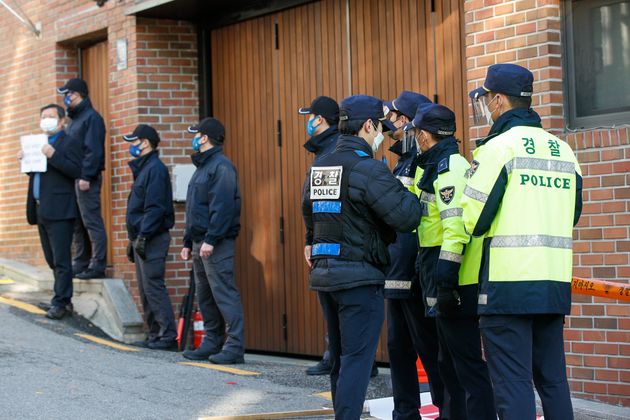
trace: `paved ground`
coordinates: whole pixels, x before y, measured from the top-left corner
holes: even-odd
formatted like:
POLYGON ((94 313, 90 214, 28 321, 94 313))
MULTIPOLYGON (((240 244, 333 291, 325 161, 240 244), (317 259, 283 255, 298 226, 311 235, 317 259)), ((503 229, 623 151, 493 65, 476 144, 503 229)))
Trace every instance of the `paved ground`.
MULTIPOLYGON (((248 376, 208 369, 209 363, 200 367, 179 364, 186 361, 179 353, 150 351, 145 349, 134 352, 113 348, 87 340, 77 333, 106 338, 104 334, 85 320, 75 315, 60 322, 48 320, 41 314, 34 314, 6 303, 6 297, 35 304, 47 296, 20 289, 20 285, 0 284, 0 390, 0 419, 29 419, 34 418, 57 419, 193 419, 201 417, 315 409, 331 406, 330 400, 316 394, 329 391, 328 377, 308 377, 303 371, 312 361, 246 354, 246 363, 236 367, 258 375, 248 376)), ((577 420, 630 418, 630 410, 582 401, 576 401, 577 420)), ((381 368, 379 376, 370 382, 368 399, 392 396, 390 378, 386 369, 381 368)))

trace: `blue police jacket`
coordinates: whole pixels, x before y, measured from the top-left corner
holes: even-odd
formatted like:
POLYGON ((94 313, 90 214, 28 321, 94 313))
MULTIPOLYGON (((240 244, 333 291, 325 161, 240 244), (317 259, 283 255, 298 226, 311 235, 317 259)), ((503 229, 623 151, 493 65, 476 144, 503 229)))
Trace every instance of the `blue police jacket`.
POLYGON ((216 146, 211 149, 202 153, 194 153, 191 157, 196 169, 188 185, 186 204, 186 225, 184 239, 184 246, 191 249, 193 242, 204 242, 210 245, 215 245, 225 238, 235 238, 240 230, 241 199, 236 168, 224 154, 222 146, 216 146))
POLYGON ((96 180, 101 172, 104 168, 104 149, 106 129, 103 119, 99 113, 93 108, 89 98, 85 97, 81 103, 74 108, 68 109, 68 116, 72 119, 66 130, 69 135, 81 142, 83 154, 81 173, 80 179, 91 181, 96 180))
POLYGON ((134 181, 127 202, 126 224, 129 239, 133 240, 140 236, 149 239, 156 235, 170 230, 174 224, 174 212, 172 190, 168 169, 159 158, 159 152, 155 150, 145 155, 137 158, 127 163, 132 171, 134 181))

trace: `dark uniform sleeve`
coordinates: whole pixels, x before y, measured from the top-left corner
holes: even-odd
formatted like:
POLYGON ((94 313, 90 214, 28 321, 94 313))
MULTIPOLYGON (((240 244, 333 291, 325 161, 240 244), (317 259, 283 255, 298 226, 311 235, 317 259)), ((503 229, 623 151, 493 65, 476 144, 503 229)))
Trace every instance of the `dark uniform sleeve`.
POLYGON ((575 173, 576 179, 576 197, 575 204, 574 219, 573 224, 575 227, 578 223, 581 216, 583 204, 582 192, 583 188, 583 182, 582 178, 581 173, 577 172, 575 173))
POLYGON ((64 139, 65 144, 63 148, 56 150, 52 157, 47 162, 68 177, 72 179, 77 179, 81 174, 81 148, 79 142, 75 139, 67 135, 64 139))
POLYGON ((375 213, 380 218, 389 226, 395 230, 401 232, 411 232, 418 226, 421 215, 421 207, 418 198, 412 193, 403 187, 402 183, 397 179, 393 175, 384 164, 377 162, 370 169, 370 174, 367 181, 366 192, 366 203, 375 213))
POLYGON ((84 180, 91 181, 96 180, 100 172, 104 157, 105 127, 103 119, 96 113, 89 118, 90 119, 86 122, 87 126, 85 133, 84 142, 84 148, 85 154, 83 158, 81 175, 80 178, 84 180))
POLYGON ((235 169, 227 164, 219 164, 208 188, 209 226, 203 242, 212 245, 216 245, 220 240, 224 238, 231 226, 234 215, 237 210, 236 206, 237 176, 235 169))
POLYGON ((140 224, 140 231, 139 236, 147 238, 153 237, 162 225, 167 209, 168 202, 173 198, 168 196, 168 189, 165 185, 170 182, 167 170, 163 167, 154 167, 148 175, 145 189, 144 212, 140 224))

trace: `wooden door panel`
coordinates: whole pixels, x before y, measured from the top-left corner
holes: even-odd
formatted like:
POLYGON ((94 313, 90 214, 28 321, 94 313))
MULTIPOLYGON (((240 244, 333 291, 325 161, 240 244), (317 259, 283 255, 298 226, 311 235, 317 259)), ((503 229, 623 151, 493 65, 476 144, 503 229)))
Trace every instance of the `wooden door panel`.
POLYGON ((308 117, 297 114, 297 108, 309 105, 316 96, 325 95, 339 100, 349 92, 348 75, 348 59, 343 47, 345 36, 345 0, 326 0, 295 8, 277 14, 279 37, 278 77, 280 101, 279 101, 283 143, 281 151, 283 170, 282 186, 284 226, 284 259, 287 314, 287 352, 306 354, 322 354, 325 349, 325 325, 316 293, 309 290, 308 271, 303 255, 305 232, 301 210, 301 192, 306 173, 313 159, 313 155, 304 149, 303 144, 307 140, 306 125, 308 117))
POLYGON ((211 36, 213 103, 214 116, 224 123, 226 131, 225 152, 238 169, 242 200, 241 233, 237 241, 236 280, 241 291, 245 314, 246 347, 250 349, 277 351, 285 351, 283 326, 284 302, 283 274, 279 219, 281 213, 280 174, 279 152, 275 136, 276 106, 277 100, 273 80, 273 59, 274 37, 272 21, 270 15, 213 31, 211 36))
POLYGON ((101 191, 101 211, 104 222, 108 240, 107 255, 107 264, 111 266, 113 258, 112 202, 112 188, 111 184, 112 172, 109 103, 109 91, 108 78, 109 74, 108 49, 108 41, 103 41, 81 50, 82 77, 86 82, 88 86, 90 100, 95 110, 98 111, 104 120, 106 128, 104 155, 105 169, 102 174, 103 181, 101 191))

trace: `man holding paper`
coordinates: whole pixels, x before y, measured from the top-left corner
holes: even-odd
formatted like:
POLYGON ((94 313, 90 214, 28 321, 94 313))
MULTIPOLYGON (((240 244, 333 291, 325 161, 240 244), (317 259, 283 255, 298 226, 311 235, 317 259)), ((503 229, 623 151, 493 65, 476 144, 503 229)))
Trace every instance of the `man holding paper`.
MULTIPOLYGON (((47 136, 47 143, 41 147, 41 153, 45 156, 46 166, 43 172, 29 172, 29 181, 26 210, 28 223, 32 225, 38 224, 39 234, 45 259, 54 274, 54 296, 46 316, 51 319, 60 319, 72 312, 71 298, 73 293, 72 282, 72 267, 71 248, 75 219, 79 216, 74 185, 81 172, 81 148, 78 141, 64 133, 65 110, 54 103, 41 108, 40 128, 47 136)), ((25 158, 25 153, 22 149, 18 155, 19 159, 25 158)))

